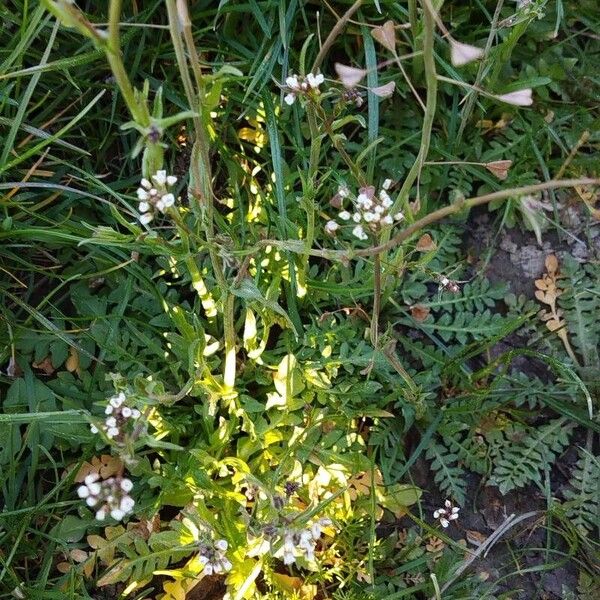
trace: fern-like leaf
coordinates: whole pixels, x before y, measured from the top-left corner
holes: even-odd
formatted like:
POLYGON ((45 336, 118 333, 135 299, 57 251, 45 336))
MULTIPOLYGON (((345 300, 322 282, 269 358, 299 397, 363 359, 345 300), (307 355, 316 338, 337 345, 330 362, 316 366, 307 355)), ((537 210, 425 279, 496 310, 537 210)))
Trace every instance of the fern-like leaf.
POLYGON ((565 417, 550 422, 538 428, 530 428, 522 443, 509 443, 502 446, 499 453, 499 458, 495 462, 490 483, 497 486, 503 495, 516 488, 521 488, 530 483, 540 483, 543 471, 550 468, 556 456, 561 453, 568 444, 570 434, 574 426, 565 417))
POLYGON ((571 487, 564 493, 567 500, 565 505, 567 515, 575 526, 585 535, 589 534, 600 528, 600 458, 593 455, 585 449, 579 449, 579 459, 572 474, 571 487))
POLYGON ((454 499, 459 505, 463 505, 465 501, 467 481, 465 472, 459 464, 459 456, 451 452, 446 448, 440 444, 433 442, 428 449, 425 457, 431 461, 431 468, 435 473, 434 480, 443 494, 454 499))

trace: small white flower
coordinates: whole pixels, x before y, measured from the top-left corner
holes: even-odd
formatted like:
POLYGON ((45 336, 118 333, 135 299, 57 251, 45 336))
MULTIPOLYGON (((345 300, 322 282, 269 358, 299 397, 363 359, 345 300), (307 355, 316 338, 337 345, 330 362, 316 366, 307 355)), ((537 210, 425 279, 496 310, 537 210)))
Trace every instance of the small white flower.
POLYGON ((118 521, 122 519, 125 515, 123 511, 119 509, 114 509, 110 511, 110 516, 114 519, 118 521))
POLYGON ((399 221, 405 218, 402 212, 397 212, 393 217, 395 221, 399 221))
POLYGON ((167 176, 166 181, 168 186, 173 186, 177 181, 177 177, 172 175, 168 175, 170 176, 167 176))
POLYGON ((521 90, 520 90, 501 95, 494 96, 499 100, 506 103, 517 106, 529 106, 533 104, 532 93, 532 88, 526 88, 521 90))
POLYGON ((286 565, 290 565, 294 563, 296 559, 295 560, 295 555, 291 552, 284 552, 283 555, 283 563, 286 565))
POLYGON ((384 190, 388 191, 392 184, 392 180, 388 178, 389 179, 385 179, 382 185, 383 190, 384 190))
POLYGON ((172 193, 168 193, 163 196, 162 200, 164 204, 165 207, 168 208, 174 205, 175 201, 175 197, 172 193))
POLYGON ((150 205, 148 202, 142 201, 144 202, 140 202, 138 208, 139 212, 144 213, 149 211, 150 209, 150 205))
POLYGON ((85 500, 88 507, 90 507, 90 508, 94 506, 98 503, 98 499, 94 496, 88 495, 85 500))
POLYGON ((321 526, 320 522, 317 521, 311 525, 311 533, 314 540, 318 540, 320 538, 321 534, 321 526))
POLYGON ((132 409, 132 415, 131 415, 133 419, 136 419, 140 417, 141 415, 140 411, 137 409, 132 409))
POLYGON ((142 178, 141 182, 140 182, 143 187, 149 190, 153 187, 152 186, 149 180, 145 178, 142 178))
POLYGON ((90 483, 87 485, 90 495, 98 495, 101 491, 101 484, 96 482, 92 483, 90 483))
POLYGON ((96 514, 95 518, 100 521, 103 521, 106 517, 106 509, 104 508, 100 508, 96 513, 96 514))
POLYGON ((352 231, 353 235, 359 239, 362 240, 366 240, 368 237, 363 228, 361 225, 357 225, 352 231))
POLYGON ((284 553, 293 553, 295 547, 294 543, 293 536, 291 533, 289 533, 285 535, 283 547, 284 553))
POLYGON ((135 504, 134 500, 130 497, 126 496, 121 499, 120 506, 120 510, 125 514, 131 512, 135 504))
POLYGON ((164 212, 166 207, 165 206, 164 201, 162 198, 156 202, 156 207, 160 212, 164 212))
POLYGON ((373 221, 375 217, 375 213, 369 212, 365 212, 363 215, 365 222, 369 223, 373 221))
POLYGON ((232 564, 227 558, 223 558, 221 562, 224 571, 229 571, 231 570, 233 565, 232 564))
POLYGON ((90 425, 90 429, 91 433, 95 434, 99 433, 99 429, 94 425, 90 425))
POLYGON ((137 189, 137 196, 140 201, 142 201, 147 200, 149 196, 146 190, 145 189, 140 187, 140 188, 137 189))
POLYGON ((349 191, 347 187, 343 185, 338 188, 338 194, 341 198, 345 198, 348 197, 349 193, 349 191))
POLYGON ((355 212, 352 216, 352 220, 356 223, 360 223, 360 222, 362 218, 361 214, 359 212, 355 212))
POLYGON ((347 211, 341 211, 338 216, 339 216, 339 218, 345 221, 349 220, 351 218, 351 214, 347 211))
POLYGON ((222 539, 218 540, 214 543, 214 547, 219 550, 219 551, 224 552, 226 551, 228 547, 228 543, 226 540, 222 539))
POLYGON ((85 484, 89 486, 91 484, 99 480, 99 474, 95 473, 91 473, 86 476, 84 480, 85 484))
POLYGON ((455 40, 450 40, 451 48, 451 61, 454 66, 462 66, 480 58, 484 57, 484 50, 472 45, 462 43, 455 40))
POLYGON ((80 498, 87 498, 90 494, 90 492, 87 486, 83 485, 77 488, 77 493, 80 498))
POLYGON ((166 170, 158 170, 155 175, 152 176, 152 180, 157 184, 161 186, 164 186, 166 182, 167 177, 166 172, 166 170))
POLYGON ((107 437, 111 438, 111 439, 119 435, 119 429, 116 427, 109 427, 106 433, 107 435, 107 437))
POLYGON ((105 420, 105 424, 109 427, 115 427, 116 425, 116 421, 115 417, 110 417, 105 420))
POLYGON ((132 415, 132 411, 129 407, 125 406, 126 407, 123 407, 121 411, 121 415, 126 418, 128 418, 132 415))
POLYGON ((198 561, 204 566, 210 562, 210 559, 206 556, 202 554, 201 553, 198 557, 198 561))
POLYGON ((306 78, 308 83, 309 84, 311 88, 316 89, 324 82, 324 76, 321 74, 314 75, 313 73, 309 73, 306 78))
POLYGON ((393 219, 390 215, 386 215, 382 220, 382 223, 386 225, 390 225, 393 224, 393 219))
POLYGON ((207 563, 204 567, 202 572, 209 576, 213 574, 214 569, 212 563, 207 563))
POLYGON ((326 224, 324 229, 327 234, 331 235, 335 233, 339 228, 339 224, 335 221, 333 220, 329 220, 326 224))
MULTIPOLYGON (((357 204, 362 207, 363 206, 368 202, 370 202, 370 201, 367 195, 363 193, 362 193, 360 194, 359 194, 356 200, 357 204)), ((369 207, 364 206, 368 209, 369 207)))
POLYGON ((291 106, 295 101, 296 97, 296 95, 292 93, 289 93, 284 96, 284 102, 287 104, 291 106))
POLYGON ((141 223, 145 225, 149 224, 153 219, 153 215, 151 213, 148 212, 143 214, 139 217, 140 224, 141 223))
POLYGON ((383 206, 379 205, 378 205, 374 207, 374 212, 380 215, 384 213, 385 210, 383 206))
POLYGON ((109 405, 106 406, 105 410, 105 414, 108 415, 112 414, 113 410, 113 406, 109 404, 109 405))
POLYGON ((124 478, 120 481, 120 486, 123 491, 127 493, 131 491, 133 488, 133 484, 130 479, 124 478))
POLYGON ((300 83, 297 75, 291 75, 293 76, 288 76, 285 81, 287 87, 293 90, 300 90, 300 83))
POLYGON ((458 519, 458 515, 460 508, 453 506, 452 502, 448 499, 444 502, 445 508, 436 509, 433 514, 434 518, 439 520, 440 523, 443 528, 447 528, 452 520, 458 519))
POLYGON ((120 394, 114 396, 110 399, 110 403, 113 407, 118 408, 125 402, 126 398, 125 394, 122 392, 118 393, 120 394))

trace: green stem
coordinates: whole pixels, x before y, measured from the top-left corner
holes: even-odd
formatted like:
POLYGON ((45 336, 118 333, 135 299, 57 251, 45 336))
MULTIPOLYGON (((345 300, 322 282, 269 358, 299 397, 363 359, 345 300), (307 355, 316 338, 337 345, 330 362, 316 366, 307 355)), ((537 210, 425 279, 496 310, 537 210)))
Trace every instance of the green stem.
POLYGON ((234 394, 236 374, 236 336, 234 320, 235 300, 229 289, 224 273, 222 261, 216 249, 214 227, 213 193, 208 132, 204 122, 206 115, 203 109, 204 85, 197 52, 194 43, 188 9, 185 0, 180 0, 176 5, 174 0, 166 0, 169 19, 169 27, 179 69, 190 108, 199 114, 193 118, 195 138, 190 167, 190 186, 192 197, 198 198, 201 211, 201 221, 205 227, 208 250, 213 270, 221 296, 220 300, 223 313, 224 345, 225 354, 224 367, 224 385, 227 395, 234 394), (188 62, 180 32, 180 25, 183 31, 183 35, 196 85, 195 90, 188 68, 188 62))
POLYGON ((307 105, 307 115, 311 138, 311 142, 308 173, 308 176, 306 184, 307 188, 304 200, 307 217, 307 223, 305 241, 306 253, 303 257, 302 261, 305 273, 308 273, 308 268, 309 252, 313 245, 315 233, 315 205, 314 201, 315 191, 315 182, 319 161, 321 145, 321 136, 318 127, 315 108, 313 104, 309 101, 307 105))
POLYGON ((370 335, 372 344, 375 349, 378 347, 379 327, 379 319, 381 300, 381 264, 380 255, 377 253, 374 257, 374 287, 373 310, 371 321, 370 335))
MULTIPOLYGON (((486 72, 486 61, 488 57, 498 29, 498 22, 504 2, 504 0, 498 0, 496 8, 493 17, 490 30, 484 51, 484 59, 480 62, 474 86, 480 87, 486 72)), ((461 116, 461 123, 456 137, 454 141, 454 147, 457 148, 461 140, 467 123, 475 106, 478 94, 474 93, 468 96, 461 116)))
POLYGON ((145 128, 150 127, 150 115, 144 102, 138 102, 134 89, 129 79, 123 63, 120 44, 120 19, 122 7, 122 0, 110 0, 109 11, 108 34, 108 40, 106 56, 117 84, 121 92, 134 121, 138 124, 145 128))
MULTIPOLYGON (((435 19, 433 13, 429 10, 428 3, 424 2, 423 19, 424 26, 423 45, 423 56, 427 93, 426 104, 422 128, 422 134, 419 152, 415 161, 404 181, 391 212, 396 212, 405 205, 413 185, 420 175, 429 150, 433 121, 435 115, 437 100, 437 80, 434 53, 434 39, 435 19)), ((389 232, 385 235, 389 240, 389 232)))

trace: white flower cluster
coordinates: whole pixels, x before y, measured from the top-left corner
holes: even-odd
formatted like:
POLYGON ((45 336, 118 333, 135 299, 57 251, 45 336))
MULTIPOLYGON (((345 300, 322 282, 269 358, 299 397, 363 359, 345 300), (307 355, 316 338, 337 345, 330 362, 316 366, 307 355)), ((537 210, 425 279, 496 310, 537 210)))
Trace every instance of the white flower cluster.
MULTIPOLYGON (((121 392, 110 398, 105 410, 106 418, 104 423, 101 427, 105 434, 111 439, 119 437, 123 431, 123 426, 129 421, 136 421, 141 415, 140 411, 135 408, 131 408, 125 404, 126 398, 125 393, 121 392)), ((91 425, 90 428, 92 433, 96 434, 100 431, 95 425, 91 425)))
POLYGON ((218 574, 230 571, 233 565, 225 555, 228 545, 226 540, 221 539, 216 541, 211 546, 203 544, 201 547, 198 559, 203 566, 203 573, 207 575, 218 574))
POLYGON ((165 170, 159 170, 151 177, 152 183, 147 179, 143 178, 141 181, 141 186, 137 190, 137 194, 139 201, 139 211, 141 214, 139 219, 142 224, 148 224, 153 220, 156 211, 163 213, 175 203, 175 196, 167 190, 177 182, 177 177, 171 175, 167 175, 165 170))
POLYGON ((321 74, 316 74, 310 73, 305 77, 297 75, 292 75, 286 78, 285 82, 288 92, 284 98, 285 104, 292 105, 295 101, 297 96, 303 94, 313 91, 318 93, 319 87, 324 81, 324 76, 321 74))
MULTIPOLYGON (((368 232, 377 233, 383 228, 401 220, 405 217, 402 212, 398 212, 393 215, 389 213, 394 203, 387 191, 392 183, 390 179, 386 179, 377 195, 373 186, 364 187, 359 189, 359 195, 355 198, 350 198, 353 205, 352 212, 344 209, 342 204, 345 199, 350 197, 350 191, 344 186, 339 188, 336 197, 340 199, 340 211, 337 217, 342 221, 353 221, 355 225, 351 233, 360 240, 368 239, 368 232)), ((330 235, 334 235, 341 225, 337 220, 329 220, 325 226, 325 231, 330 235)))
POLYGON ((313 561, 315 557, 315 551, 316 543, 321 536, 322 531, 322 527, 329 526, 333 523, 327 518, 321 518, 305 529, 286 529, 283 535, 283 545, 275 555, 277 557, 282 557, 284 564, 289 565, 295 562, 297 558, 302 557, 309 561, 313 561))
POLYGON ((434 518, 439 520, 443 528, 447 528, 450 522, 459 518, 459 512, 460 508, 453 505, 450 500, 445 500, 445 508, 441 508, 436 510, 433 514, 434 518))
POLYGON ((128 514, 132 512, 135 503, 128 493, 134 488, 130 479, 119 477, 113 477, 99 482, 100 476, 96 472, 85 476, 84 484, 77 489, 77 493, 79 497, 86 500, 86 504, 90 507, 96 507, 96 519, 102 521, 109 515, 114 519, 118 521, 128 514))

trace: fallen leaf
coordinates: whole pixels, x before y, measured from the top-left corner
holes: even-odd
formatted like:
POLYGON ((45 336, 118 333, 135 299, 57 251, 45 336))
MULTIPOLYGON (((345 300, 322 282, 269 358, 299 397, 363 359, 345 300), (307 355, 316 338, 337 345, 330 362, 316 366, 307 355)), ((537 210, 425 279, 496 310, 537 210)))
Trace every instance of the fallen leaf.
POLYGON ((57 570, 61 573, 66 574, 71 570, 72 566, 70 563, 66 562, 61 562, 56 565, 57 570))
POLYGON ((71 550, 69 554, 70 556, 75 562, 80 563, 85 561, 88 557, 88 553, 81 549, 76 549, 78 548, 71 550))
POLYGON ((468 542, 476 546, 479 546, 486 541, 487 537, 486 535, 482 533, 475 530, 466 530, 466 538, 468 542))
POLYGON ((420 252, 428 252, 436 249, 437 246, 430 235, 426 233, 426 234, 422 235, 418 241, 416 246, 416 250, 420 252))
POLYGON ((51 375, 55 372, 55 368, 52 364, 50 356, 46 356, 42 361, 32 363, 33 368, 38 369, 42 371, 47 375, 51 375))
POLYGON ((65 365, 66 369, 70 372, 74 372, 78 370, 79 366, 79 355, 76 349, 70 346, 69 351, 69 356, 66 361, 65 365))
POLYGON ((102 479, 106 479, 119 473, 123 470, 123 462, 117 457, 109 455, 102 455, 99 457, 93 457, 91 462, 84 462, 75 476, 75 482, 80 483, 84 481, 86 476, 90 474, 98 474, 102 479))
POLYGON ((512 160, 499 160, 490 162, 485 165, 486 169, 496 176, 498 179, 502 180, 506 179, 508 175, 508 171, 512 165, 512 160))
POLYGON ((426 320, 430 313, 430 308, 419 304, 410 307, 411 315, 417 322, 422 322, 426 320))

